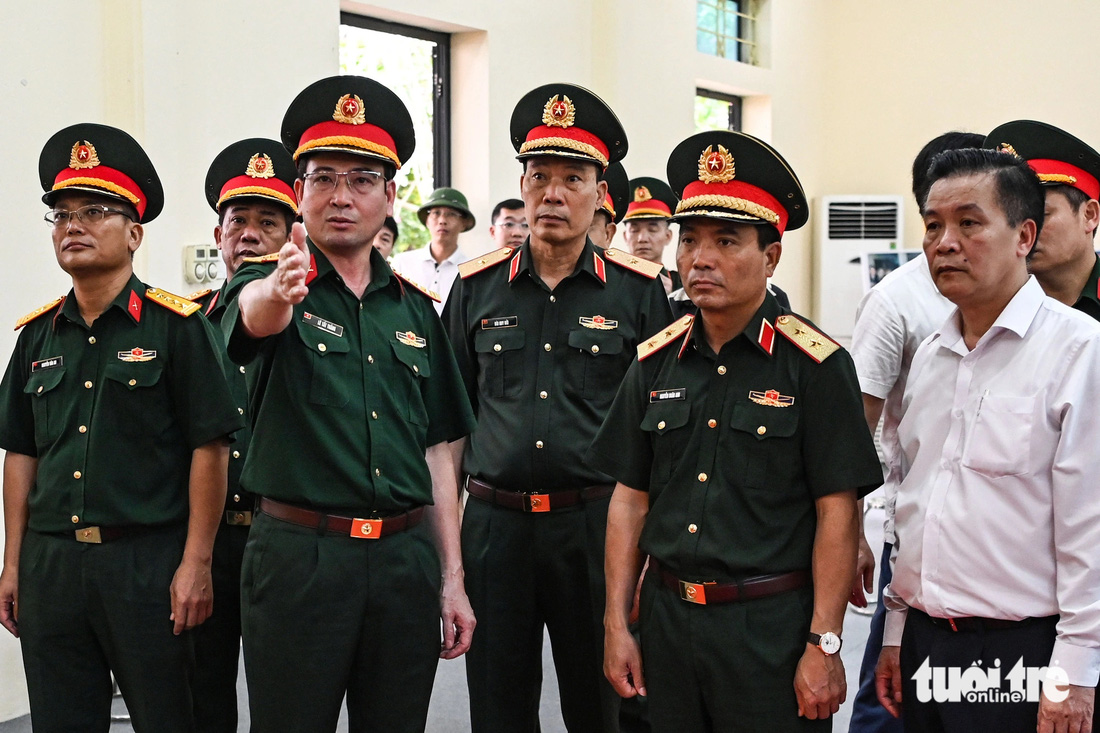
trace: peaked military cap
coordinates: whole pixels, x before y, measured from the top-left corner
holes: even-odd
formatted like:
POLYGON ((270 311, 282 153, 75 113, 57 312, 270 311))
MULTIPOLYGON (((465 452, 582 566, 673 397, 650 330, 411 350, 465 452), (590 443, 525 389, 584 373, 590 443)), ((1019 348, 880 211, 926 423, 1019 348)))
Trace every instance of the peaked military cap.
POLYGON ((651 177, 639 177, 629 181, 630 202, 624 218, 628 220, 653 219, 662 219, 667 220, 671 218, 678 202, 678 198, 667 183, 657 178, 651 177))
POLYGON ((395 93, 377 81, 362 76, 342 75, 322 79, 306 87, 292 102, 283 119, 281 138, 284 146, 296 162, 301 155, 314 152, 338 152, 354 154, 387 162, 399 168, 410 158, 415 147, 415 135, 411 117, 405 105, 395 93))
POLYGON ((607 194, 603 203, 598 211, 603 211, 609 215, 613 223, 617 223, 622 220, 627 210, 627 205, 629 198, 629 188, 628 177, 620 161, 609 165, 605 172, 603 177, 607 184, 607 194))
POLYGON ((296 178, 296 167, 292 158, 278 141, 262 138, 250 138, 233 143, 218 154, 208 170, 205 183, 206 197, 210 205, 216 212, 220 212, 222 204, 230 200, 240 198, 261 198, 277 202, 290 209, 293 215, 297 213, 298 204, 293 185, 296 178))
POLYGON ((623 128, 613 111, 597 96, 589 90, 568 83, 555 83, 541 86, 525 94, 517 104, 513 112, 510 125, 511 140, 520 160, 533 156, 548 155, 566 157, 594 162, 606 169, 609 164, 622 160, 627 152, 627 138, 623 128))
POLYGON ((780 234, 803 226, 808 221, 808 205, 799 180, 782 156, 769 145, 752 136, 739 132, 716 130, 696 134, 681 142, 671 154, 667 164, 668 181, 674 193, 680 197, 672 220, 678 220, 690 217, 706 217, 750 223, 767 223, 776 226, 780 234))
POLYGON ((43 202, 52 206, 59 193, 68 190, 81 190, 127 202, 135 208, 141 223, 152 221, 161 212, 163 205, 163 188, 154 166, 138 142, 126 132, 110 126, 91 123, 80 123, 60 130, 47 141, 40 155, 39 164, 40 182, 44 191, 43 202))
POLYGON ((1046 123, 1027 120, 1019 120, 1000 125, 986 137, 984 147, 1013 153, 1025 159, 1044 185, 1069 185, 1083 192, 1091 199, 1100 199, 1100 154, 1090 146, 1067 132, 1046 123))

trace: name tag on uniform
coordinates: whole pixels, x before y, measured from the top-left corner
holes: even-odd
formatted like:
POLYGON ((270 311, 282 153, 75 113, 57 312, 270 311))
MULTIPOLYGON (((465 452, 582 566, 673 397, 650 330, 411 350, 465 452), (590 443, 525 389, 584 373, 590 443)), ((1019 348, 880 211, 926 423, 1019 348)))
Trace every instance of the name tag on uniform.
POLYGON ((146 350, 139 347, 135 347, 129 350, 116 352, 118 359, 127 362, 145 362, 156 358, 157 354, 156 350, 146 350))
POLYGON ((494 317, 481 319, 481 328, 484 330, 507 328, 518 326, 518 316, 508 316, 504 317, 494 317))
POLYGON ((342 337, 345 327, 307 312, 303 314, 303 322, 325 332, 329 333, 338 337, 342 337))
POLYGON ((674 388, 676 389, 655 390, 650 392, 650 403, 655 403, 667 401, 686 400, 686 388, 674 388))
POLYGON ((32 362, 31 369, 32 373, 47 369, 59 367, 63 365, 63 356, 56 356, 32 362))

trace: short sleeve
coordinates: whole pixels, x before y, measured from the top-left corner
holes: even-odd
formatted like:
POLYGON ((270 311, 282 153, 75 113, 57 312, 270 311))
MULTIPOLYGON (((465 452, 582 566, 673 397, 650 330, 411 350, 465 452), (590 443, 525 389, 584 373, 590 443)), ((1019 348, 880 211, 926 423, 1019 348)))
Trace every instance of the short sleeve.
POLYGON ((888 298, 875 288, 864 296, 857 312, 857 318, 852 337, 851 354, 858 377, 860 391, 880 399, 885 399, 893 388, 901 373, 904 354, 906 329, 900 314, 888 298))
POLYGON ((467 319, 469 291, 466 281, 459 277, 455 281, 441 316, 443 327, 447 335, 459 373, 461 382, 473 411, 477 413, 477 362, 471 340, 468 336, 466 327, 467 319))
POLYGON ((230 360, 237 364, 246 365, 253 361, 264 345, 267 339, 257 339, 248 335, 241 322, 239 299, 240 293, 247 284, 264 278, 272 272, 272 265, 258 264, 247 264, 236 272, 226 291, 226 309, 221 322, 222 336, 230 360))
POLYGON ((653 452, 649 438, 641 428, 646 405, 645 397, 648 393, 645 374, 642 363, 635 359, 627 371, 609 411, 593 443, 586 452, 585 461, 591 468, 611 476, 619 482, 631 488, 644 491, 649 491, 653 452))
POLYGON ((24 345, 24 332, 20 336, 12 355, 0 386, 0 448, 9 451, 31 456, 37 456, 37 449, 35 439, 32 397, 23 391, 28 378, 25 369, 27 362, 24 345))
POLYGON ((429 415, 429 423, 426 441, 428 446, 460 439, 473 431, 475 419, 451 345, 443 326, 433 307, 425 305, 428 312, 424 317, 430 337, 429 343, 434 345, 431 350, 431 377, 422 384, 422 396, 429 415))
POLYGON ((235 405, 224 372, 217 330, 203 315, 197 314, 173 323, 172 343, 173 353, 178 356, 171 363, 171 391, 173 404, 187 447, 191 450, 216 439, 227 436, 244 427, 244 422, 235 405))

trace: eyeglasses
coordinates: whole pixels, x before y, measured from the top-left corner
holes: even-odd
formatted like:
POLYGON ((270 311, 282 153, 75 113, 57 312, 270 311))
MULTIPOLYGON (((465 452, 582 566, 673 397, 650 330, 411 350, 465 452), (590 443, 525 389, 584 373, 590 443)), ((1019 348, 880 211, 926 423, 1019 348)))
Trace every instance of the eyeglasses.
POLYGON ((507 221, 497 225, 506 230, 510 231, 517 228, 523 231, 529 231, 529 226, 526 221, 520 222, 507 221))
POLYGON ((340 178, 345 178, 350 189, 356 194, 368 194, 375 190, 385 179, 384 174, 378 171, 366 170, 355 170, 346 172, 326 171, 316 171, 304 174, 306 186, 311 192, 322 194, 334 192, 340 178))
POLYGON ((80 221, 93 226, 102 221, 106 216, 114 214, 121 215, 133 220, 130 214, 124 211, 97 204, 92 204, 73 210, 51 210, 44 215, 44 219, 51 227, 62 228, 68 226, 73 217, 80 221))

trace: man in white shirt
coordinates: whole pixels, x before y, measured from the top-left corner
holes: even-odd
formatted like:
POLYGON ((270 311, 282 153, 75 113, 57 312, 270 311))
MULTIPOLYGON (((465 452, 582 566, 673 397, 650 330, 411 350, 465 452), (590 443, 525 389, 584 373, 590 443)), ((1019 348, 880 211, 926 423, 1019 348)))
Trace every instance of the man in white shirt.
MULTIPOLYGON (((926 258, 922 254, 891 273, 867 293, 858 306, 850 351, 856 366, 868 428, 873 435, 882 417, 881 449, 887 469, 883 490, 886 504, 877 605, 874 612, 859 677, 860 683, 853 702, 849 733, 901 733, 902 727, 879 703, 875 691, 874 671, 879 657, 885 613, 881 590, 890 582, 889 558, 894 540, 893 514, 895 497, 900 478, 900 449, 897 444, 897 427, 902 415, 901 404, 912 360, 920 343, 946 319, 953 306, 936 288, 930 275, 926 258)), ((947 132, 928 142, 917 155, 912 165, 912 187, 918 208, 923 207, 929 164, 934 156, 947 150, 982 146, 983 136, 974 133, 947 132)), ((861 533, 860 556, 852 602, 860 606, 866 606, 864 591, 870 591, 874 572, 874 555, 861 533)))
POLYGON ((934 159, 929 174, 930 187, 922 212, 926 233, 923 247, 934 283, 958 309, 916 352, 903 400, 904 415, 898 428, 903 478, 897 494, 893 578, 885 593, 888 613, 877 677, 879 699, 890 712, 903 715, 906 732, 980 730, 1055 733, 1089 730, 1100 663, 1100 508, 1094 483, 1100 474, 1100 451, 1095 450, 1100 414, 1089 405, 1100 389, 1100 324, 1048 297, 1026 271, 1026 258, 1042 227, 1044 195, 1038 179, 1021 158, 993 151, 969 149, 945 152, 934 159), (1044 666, 1055 668, 1048 679, 1065 684, 1026 686, 1027 671, 1040 676, 1044 666))
POLYGON ((428 246, 394 255, 391 268, 439 296, 435 306, 437 313, 441 313, 452 285, 458 273, 458 265, 469 259, 458 247, 458 238, 460 234, 473 228, 476 222, 468 207, 467 198, 459 191, 452 188, 440 188, 435 190, 418 211, 418 217, 429 231, 431 240, 428 246))

